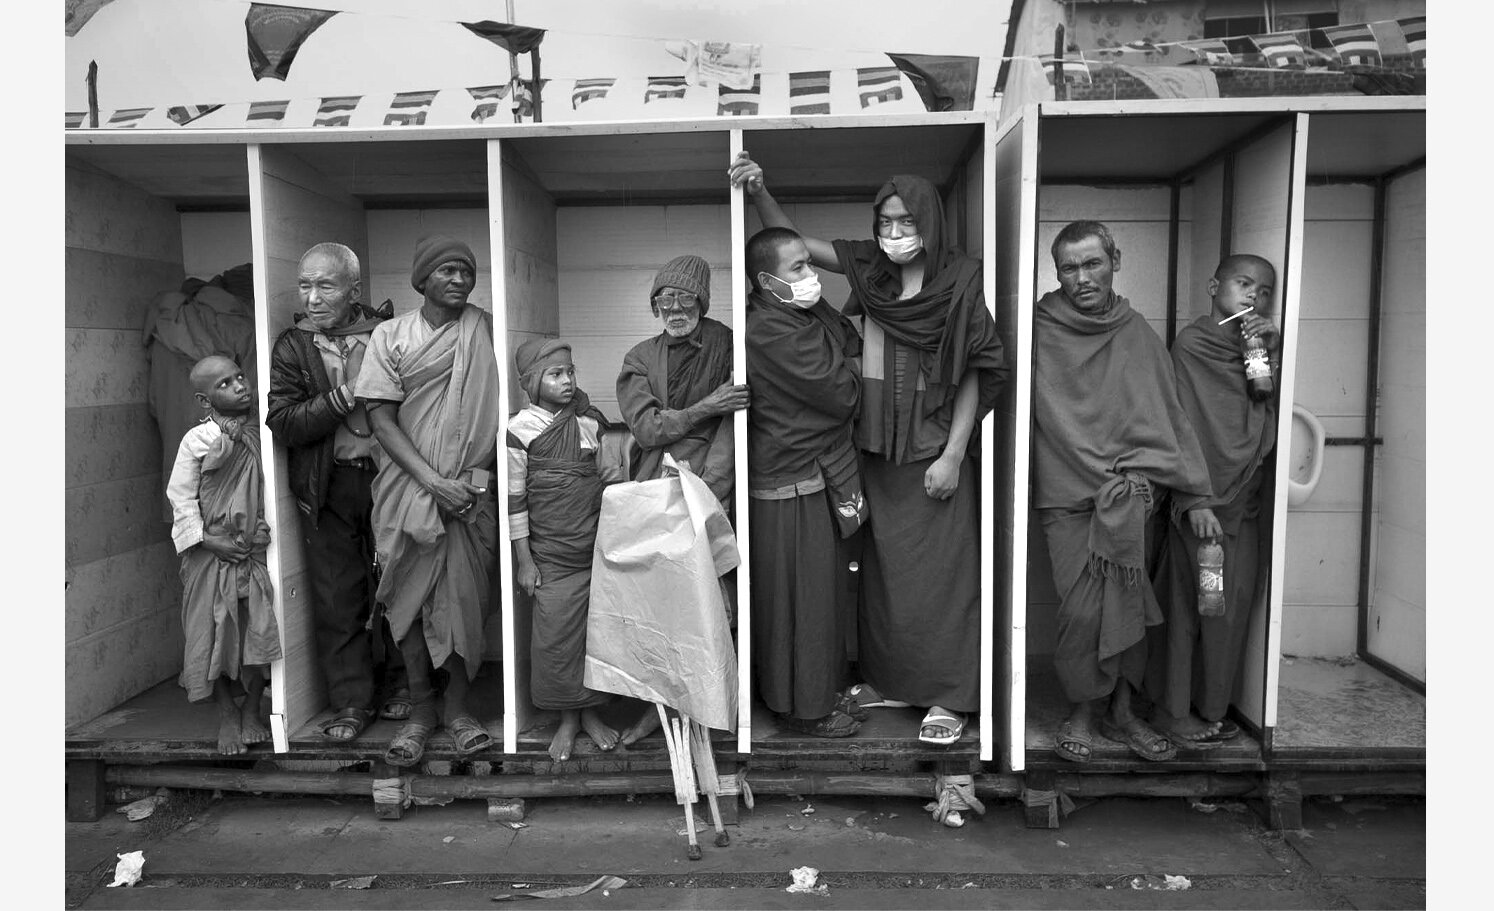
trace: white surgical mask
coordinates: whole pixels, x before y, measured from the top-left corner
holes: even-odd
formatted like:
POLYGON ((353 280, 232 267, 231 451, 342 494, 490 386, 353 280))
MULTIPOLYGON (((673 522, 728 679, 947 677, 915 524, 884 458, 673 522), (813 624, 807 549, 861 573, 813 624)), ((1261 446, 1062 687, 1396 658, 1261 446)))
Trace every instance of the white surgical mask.
POLYGON ((775 281, 787 285, 792 296, 787 300, 781 297, 773 289, 772 285, 765 285, 766 290, 782 303, 790 303, 802 309, 808 309, 814 306, 821 297, 821 285, 817 274, 813 274, 797 282, 789 282, 767 273, 762 273, 775 281))
POLYGON ((900 264, 906 264, 916 257, 923 248, 922 237, 918 233, 897 238, 878 238, 878 242, 882 250, 893 263, 900 264))

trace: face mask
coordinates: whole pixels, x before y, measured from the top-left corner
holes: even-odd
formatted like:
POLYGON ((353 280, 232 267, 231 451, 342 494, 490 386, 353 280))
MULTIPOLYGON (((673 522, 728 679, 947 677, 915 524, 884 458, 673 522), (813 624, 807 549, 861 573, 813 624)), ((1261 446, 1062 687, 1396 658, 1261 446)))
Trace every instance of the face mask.
POLYGON ((762 273, 775 281, 787 285, 792 296, 787 301, 781 297, 773 289, 771 284, 764 286, 776 299, 783 303, 790 303, 802 309, 808 309, 814 306, 819 300, 821 296, 821 285, 817 274, 812 274, 808 277, 797 282, 791 283, 770 275, 762 273))
POLYGON ((916 234, 904 236, 900 238, 878 238, 878 242, 882 250, 893 263, 900 264, 905 264, 911 261, 923 248, 922 236, 916 234))

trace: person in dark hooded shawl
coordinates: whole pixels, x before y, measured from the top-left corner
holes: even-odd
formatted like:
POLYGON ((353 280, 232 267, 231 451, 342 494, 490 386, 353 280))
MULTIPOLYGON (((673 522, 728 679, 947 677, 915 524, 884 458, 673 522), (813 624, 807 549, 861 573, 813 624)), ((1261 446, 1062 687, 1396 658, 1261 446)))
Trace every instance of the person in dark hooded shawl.
POLYGON ((611 750, 617 745, 618 735, 594 711, 612 697, 583 686, 592 561, 603 489, 597 461, 600 433, 609 423, 577 385, 569 343, 556 339, 532 339, 518 346, 513 362, 530 404, 509 420, 507 435, 509 525, 515 553, 517 584, 534 599, 531 644, 531 700, 537 709, 560 711, 561 721, 548 751, 555 762, 568 760, 576 736, 583 728, 601 750, 611 750))
POLYGON ((1210 476, 1212 495, 1191 509, 1170 517, 1166 555, 1157 569, 1156 590, 1167 620, 1150 654, 1146 687, 1154 702, 1153 725, 1186 746, 1208 748, 1239 736, 1239 725, 1225 717, 1235 690, 1251 614, 1269 577, 1257 569, 1269 561, 1269 505, 1273 488, 1269 458, 1276 443, 1276 406, 1273 398, 1255 402, 1248 394, 1241 362, 1241 336, 1260 336, 1272 350, 1281 336, 1269 318, 1276 276, 1273 266, 1260 256, 1237 254, 1223 258, 1207 285, 1212 301, 1211 309, 1178 332, 1171 353, 1179 398, 1198 435, 1210 476), (1206 538, 1218 542, 1224 550, 1224 614, 1201 617, 1197 601, 1197 550, 1206 538))
POLYGON ((855 604, 847 596, 847 563, 839 543, 857 530, 868 514, 852 434, 861 384, 855 361, 861 341, 850 321, 824 301, 803 240, 787 228, 765 228, 747 243, 746 264, 754 288, 747 304, 745 342, 748 380, 754 394, 748 417, 753 652, 762 700, 790 729, 822 737, 851 736, 860 723, 839 701, 847 664, 844 624, 855 604))
MULTIPOLYGON (((863 317, 862 393, 855 438, 864 455, 863 480, 871 514, 862 565, 862 599, 858 625, 858 666, 867 685, 857 688, 857 701, 885 705, 909 704, 928 707, 918 739, 936 745, 953 744, 964 734, 965 714, 978 711, 980 656, 978 514, 975 491, 974 431, 980 419, 994 407, 1007 373, 1002 345, 984 298, 981 263, 963 253, 944 237, 944 211, 935 187, 923 177, 897 175, 881 187, 873 201, 872 240, 824 240, 804 237, 814 266, 846 274, 852 289, 844 314, 863 317)), ((764 186, 762 169, 742 152, 730 167, 732 185, 745 185, 765 226, 794 227, 764 186)))
POLYGON ((1131 694, 1142 685, 1146 662, 1145 628, 1163 621, 1148 575, 1152 514, 1170 489, 1175 510, 1190 508, 1210 493, 1208 473, 1197 436, 1180 404, 1165 346, 1143 317, 1111 288, 1121 253, 1105 225, 1081 220, 1062 229, 1051 247, 1061 289, 1046 293, 1035 305, 1033 369, 1034 503, 1046 537, 1058 596, 1056 670, 1062 691, 1074 708, 1058 729, 1054 750, 1062 758, 1080 763, 1091 759, 1094 725, 1147 761, 1167 760, 1176 756, 1176 747, 1133 713, 1131 694))

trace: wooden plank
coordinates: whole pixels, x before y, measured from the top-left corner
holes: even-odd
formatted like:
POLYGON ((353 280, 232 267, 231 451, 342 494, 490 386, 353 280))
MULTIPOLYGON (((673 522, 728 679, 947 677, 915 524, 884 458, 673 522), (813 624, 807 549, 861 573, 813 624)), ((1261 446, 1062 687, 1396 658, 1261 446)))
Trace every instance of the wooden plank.
POLYGON ((65 488, 74 488, 89 484, 114 481, 151 474, 159 480, 161 469, 161 440, 145 403, 129 403, 65 409, 65 488))
POLYGON ((65 767, 65 814, 68 822, 97 822, 105 811, 105 765, 100 760, 67 760, 65 767))
POLYGON ((114 329, 139 332, 157 294, 177 289, 185 278, 180 260, 166 261, 68 246, 65 250, 65 325, 70 328, 114 329))
POLYGON ((64 505, 65 536, 64 559, 67 566, 78 566, 170 539, 170 526, 161 521, 159 501, 162 485, 159 473, 124 479, 70 488, 65 492, 64 505))
POLYGON ((66 329, 65 333, 64 404, 69 408, 142 403, 147 400, 149 377, 149 360, 138 329, 66 329))
MULTIPOLYGON (((747 472, 748 415, 745 408, 732 414, 734 430, 734 501, 736 541, 740 566, 735 574, 737 602, 738 752, 746 755, 752 751, 752 634, 750 536, 747 472)), ((733 338, 733 360, 732 383, 746 384, 746 305, 747 289, 745 255, 745 188, 739 187, 730 190, 731 262, 731 323, 733 338)), ((733 129, 730 133, 729 163, 745 148, 743 130, 733 129)))
POLYGON ((158 542, 65 569, 64 622, 64 640, 68 645, 79 643, 92 636, 111 635, 122 626, 162 611, 178 617, 182 590, 179 578, 179 560, 170 541, 158 542))

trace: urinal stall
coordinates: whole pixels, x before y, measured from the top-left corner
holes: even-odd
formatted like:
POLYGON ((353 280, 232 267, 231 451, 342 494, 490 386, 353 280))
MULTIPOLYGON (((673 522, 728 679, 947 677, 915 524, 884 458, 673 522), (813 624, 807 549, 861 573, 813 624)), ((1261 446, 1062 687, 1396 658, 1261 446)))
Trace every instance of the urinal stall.
POLYGON ((1315 112, 1308 117, 1300 327, 1290 459, 1291 488, 1276 729, 1270 747, 1277 767, 1333 766, 1370 770, 1425 769, 1426 346, 1425 319, 1425 111, 1315 112))

